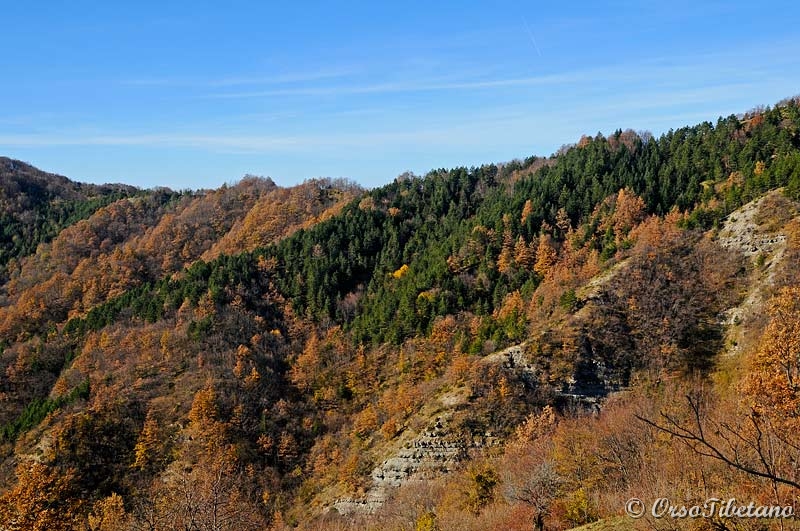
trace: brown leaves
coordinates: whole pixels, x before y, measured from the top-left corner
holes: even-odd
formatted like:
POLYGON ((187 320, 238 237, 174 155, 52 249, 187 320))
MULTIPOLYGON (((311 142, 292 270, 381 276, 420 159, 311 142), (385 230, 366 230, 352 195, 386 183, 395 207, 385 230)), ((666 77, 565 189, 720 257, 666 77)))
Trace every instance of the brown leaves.
POLYGON ((534 270, 543 277, 546 277, 557 260, 557 252, 550 237, 543 233, 541 233, 539 241, 536 256, 536 261, 534 265, 534 270))
POLYGON ((58 468, 35 462, 23 462, 16 468, 17 481, 15 486, 0 497, 0 520, 11 529, 38 531, 69 531, 77 525, 84 502, 77 486, 77 472, 71 468, 58 468))
POLYGON ((118 531, 126 528, 129 522, 129 517, 125 510, 122 497, 113 492, 111 495, 96 502, 92 508, 92 512, 88 517, 89 526, 92 531, 118 531))
POLYGON ((163 482, 157 483, 153 497, 154 505, 149 512, 139 523, 150 529, 212 529, 220 531, 261 530, 266 528, 266 523, 256 502, 257 492, 247 492, 245 473, 236 461, 232 448, 227 447, 192 468, 182 468, 174 467, 168 470, 163 482))
MULTIPOLYGON (((637 240, 630 259, 608 285, 606 291, 611 300, 605 306, 604 312, 619 312, 630 331, 622 333, 635 339, 637 352, 640 358, 632 361, 640 367, 649 367, 657 372, 662 370, 705 371, 709 369, 710 359, 720 347, 721 328, 716 315, 735 300, 743 266, 740 258, 701 238, 698 233, 682 230, 677 227, 678 216, 668 216, 667 219, 650 218, 630 232, 637 240)), ((628 339, 620 336, 620 341, 628 339)))
POLYGON ((763 334, 758 348, 751 361, 751 372, 744 381, 741 387, 755 411, 770 418, 784 427, 796 431, 800 428, 800 287, 785 287, 769 302, 768 311, 770 321, 763 334))

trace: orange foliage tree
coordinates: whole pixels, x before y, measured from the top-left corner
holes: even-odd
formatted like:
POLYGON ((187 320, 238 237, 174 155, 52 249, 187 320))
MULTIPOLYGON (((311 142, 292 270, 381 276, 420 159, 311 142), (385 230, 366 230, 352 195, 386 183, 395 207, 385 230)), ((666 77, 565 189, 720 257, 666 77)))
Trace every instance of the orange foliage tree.
POLYGON ((770 302, 768 309, 770 320, 761 339, 758 349, 752 359, 752 369, 742 385, 742 389, 754 411, 769 418, 793 433, 800 433, 800 286, 785 287, 770 302))
POLYGON ((14 487, 0 496, 0 521, 8 530, 53 531, 67 531, 77 528, 85 502, 81 497, 76 471, 70 467, 66 469, 54 467, 41 463, 20 463, 16 469, 17 481, 14 487))

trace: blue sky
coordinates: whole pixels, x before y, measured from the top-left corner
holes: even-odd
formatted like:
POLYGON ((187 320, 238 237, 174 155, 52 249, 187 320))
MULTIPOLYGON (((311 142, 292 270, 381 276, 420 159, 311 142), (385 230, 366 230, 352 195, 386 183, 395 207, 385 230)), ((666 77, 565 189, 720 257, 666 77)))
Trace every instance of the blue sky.
POLYGON ((609 133, 619 128, 646 129, 656 133, 769 104, 800 93, 800 1, 655 2, 291 2, 147 2, 77 2, 3 2, 0 35, 0 153, 77 180, 93 182, 124 182, 146 187, 207 188, 238 180, 246 173, 269 176, 285 186, 318 176, 348 177, 368 187, 382 185, 407 169, 422 174, 433 168, 500 162, 532 155, 547 155, 584 134, 609 133))

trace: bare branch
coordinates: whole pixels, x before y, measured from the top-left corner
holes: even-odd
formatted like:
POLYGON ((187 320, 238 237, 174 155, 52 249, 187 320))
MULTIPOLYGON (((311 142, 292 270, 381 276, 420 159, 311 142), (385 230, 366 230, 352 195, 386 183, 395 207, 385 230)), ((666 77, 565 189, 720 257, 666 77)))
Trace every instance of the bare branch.
POLYGON ((687 396, 688 403, 692 411, 693 425, 689 427, 682 424, 672 416, 662 412, 661 417, 666 422, 660 423, 636 414, 637 419, 658 430, 678 438, 699 455, 712 458, 720 461, 735 469, 750 475, 767 479, 775 483, 783 484, 800 490, 800 483, 791 479, 778 475, 771 464, 772 452, 765 449, 763 443, 764 433, 762 428, 753 416, 749 416, 756 431, 755 440, 750 439, 728 426, 721 426, 754 450, 758 457, 761 466, 757 467, 743 462, 737 447, 728 436, 721 436, 731 448, 729 452, 725 451, 711 441, 705 433, 699 405, 691 396, 687 396))

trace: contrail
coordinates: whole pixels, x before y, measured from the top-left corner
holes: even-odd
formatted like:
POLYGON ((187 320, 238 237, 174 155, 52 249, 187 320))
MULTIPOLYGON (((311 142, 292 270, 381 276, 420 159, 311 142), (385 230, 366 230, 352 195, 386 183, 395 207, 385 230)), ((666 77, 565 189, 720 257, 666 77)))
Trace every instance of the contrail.
POLYGON ((522 19, 533 46, 535 49, 539 57, 542 57, 542 54, 538 46, 532 31, 527 21, 523 15, 522 19))

